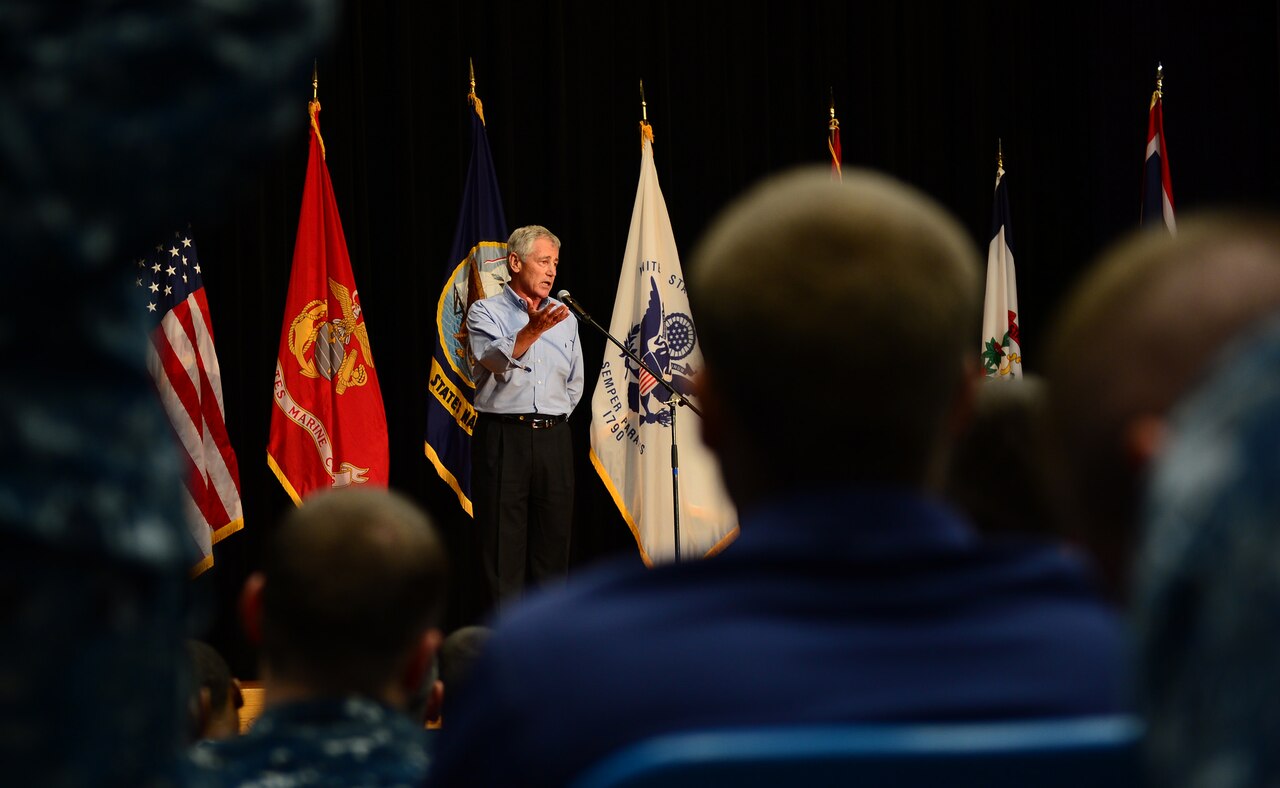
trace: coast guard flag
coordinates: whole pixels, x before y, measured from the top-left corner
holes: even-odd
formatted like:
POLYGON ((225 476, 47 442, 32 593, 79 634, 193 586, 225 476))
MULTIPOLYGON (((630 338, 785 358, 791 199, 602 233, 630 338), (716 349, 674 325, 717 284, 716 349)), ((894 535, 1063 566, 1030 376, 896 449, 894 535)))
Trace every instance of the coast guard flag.
POLYGON ((998 163, 988 260, 982 336, 982 360, 986 377, 996 379, 1017 379, 1022 377, 1022 360, 1020 348, 1016 281, 1008 196, 1002 163, 998 163))
POLYGON ((388 477, 388 445, 385 413, 368 334, 327 167, 319 123, 320 102, 313 100, 309 106, 311 121, 309 159, 275 374, 267 463, 296 504, 316 489, 368 484, 385 487, 388 477))
MULTIPOLYGON (((653 138, 650 126, 642 124, 642 158, 638 189, 609 331, 665 377, 665 383, 642 371, 613 345, 607 346, 592 400, 591 460, 636 539, 642 558, 649 566, 675 557, 671 454, 672 434, 668 384, 688 396, 692 377, 702 369, 702 359, 668 212, 658 183, 651 146, 653 138)), ((716 552, 736 535, 736 514, 723 488, 717 462, 700 440, 699 416, 683 407, 677 415, 681 558, 700 557, 716 552)))
POLYGON ((465 315, 472 302, 496 294, 510 277, 507 268, 506 224, 485 128, 482 104, 473 92, 467 97, 474 109, 472 116, 472 153, 445 281, 436 307, 436 342, 430 370, 425 451, 441 478, 454 490, 464 511, 473 514, 470 493, 471 436, 477 414, 473 407, 475 384, 472 378, 465 315))
POLYGON ((147 364, 176 438, 187 494, 184 499, 190 533, 201 557, 192 572, 197 575, 214 564, 212 545, 243 527, 237 460, 226 430, 220 369, 214 343, 212 324, 196 248, 189 233, 175 233, 172 239, 136 261, 136 285, 145 294, 144 308, 155 321, 147 351, 147 364))
POLYGON ((1144 225, 1162 222, 1170 233, 1176 233, 1176 227, 1168 158, 1166 150, 1162 116, 1162 66, 1158 72, 1157 87, 1151 98, 1146 150, 1142 209, 1140 223, 1144 225))

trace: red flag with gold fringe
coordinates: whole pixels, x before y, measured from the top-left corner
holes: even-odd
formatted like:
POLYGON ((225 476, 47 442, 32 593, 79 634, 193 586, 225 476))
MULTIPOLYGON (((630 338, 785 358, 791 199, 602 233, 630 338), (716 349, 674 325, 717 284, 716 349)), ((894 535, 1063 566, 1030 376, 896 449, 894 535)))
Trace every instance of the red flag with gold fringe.
POLYGON ((326 162, 319 124, 320 103, 314 100, 308 105, 311 119, 309 159, 276 368, 267 463, 296 504, 318 489, 369 484, 386 487, 389 463, 386 418, 369 337, 326 162))

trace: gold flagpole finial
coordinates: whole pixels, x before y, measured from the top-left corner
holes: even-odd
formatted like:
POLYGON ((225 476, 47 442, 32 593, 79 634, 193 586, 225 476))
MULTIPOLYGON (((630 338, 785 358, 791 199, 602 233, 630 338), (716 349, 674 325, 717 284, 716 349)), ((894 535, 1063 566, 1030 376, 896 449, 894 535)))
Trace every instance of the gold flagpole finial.
POLYGON ((318 100, 318 71, 317 62, 313 60, 313 73, 312 77, 313 97, 311 101, 308 105, 308 112, 310 120, 310 124, 315 134, 320 146, 322 154, 322 159, 325 155, 325 147, 322 135, 321 136, 318 120, 318 113, 320 109, 320 103, 318 100))
POLYGON ((642 138, 642 149, 643 147, 643 140, 647 140, 649 143, 653 143, 654 139, 652 128, 648 122, 647 117, 647 103, 645 97, 643 79, 639 82, 641 102, 642 114, 642 119, 640 123, 640 127, 642 138))
POLYGON ((830 96, 829 103, 829 129, 835 129, 839 128, 839 122, 836 118, 835 114, 834 97, 834 92, 832 87, 829 87, 830 96))
POLYGON ((1163 67, 1162 63, 1158 62, 1157 70, 1156 85, 1155 89, 1152 94, 1150 105, 1149 109, 1154 109, 1157 102, 1162 101, 1163 97, 1163 67))
POLYGON ((997 170, 997 176, 996 180, 997 186, 1005 173, 1003 165, 1003 159, 1002 138, 998 138, 997 170))
POLYGON ((467 95, 467 100, 475 109, 477 115, 483 124, 485 124, 483 105, 476 93, 476 83, 473 59, 468 57, 469 71, 469 91, 467 95))

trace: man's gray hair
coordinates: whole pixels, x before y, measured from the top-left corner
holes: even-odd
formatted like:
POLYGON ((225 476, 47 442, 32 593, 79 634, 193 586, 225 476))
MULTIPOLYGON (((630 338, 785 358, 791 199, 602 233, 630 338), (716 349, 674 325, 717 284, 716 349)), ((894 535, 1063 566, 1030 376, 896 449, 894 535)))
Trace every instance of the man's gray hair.
POLYGON ((518 228, 511 235, 508 241, 508 251, 514 253, 522 259, 526 257, 532 252, 535 242, 540 238, 547 238, 558 250, 561 245, 560 239, 544 227, 539 225, 530 225, 518 228))

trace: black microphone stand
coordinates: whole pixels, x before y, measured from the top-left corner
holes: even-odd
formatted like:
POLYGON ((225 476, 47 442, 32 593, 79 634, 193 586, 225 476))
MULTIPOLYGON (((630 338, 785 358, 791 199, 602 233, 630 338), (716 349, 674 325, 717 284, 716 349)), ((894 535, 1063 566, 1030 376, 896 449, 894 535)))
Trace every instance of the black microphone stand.
POLYGON ((555 296, 568 306, 576 314, 597 330, 622 351, 624 355, 646 371, 671 393, 671 398, 663 402, 670 410, 672 443, 671 454, 673 501, 674 555, 676 563, 681 561, 679 491, 679 470, 676 425, 676 413, 678 405, 687 407, 700 417, 702 413, 698 407, 669 383, 662 374, 647 364, 633 351, 592 318, 567 290, 562 290, 555 296))

